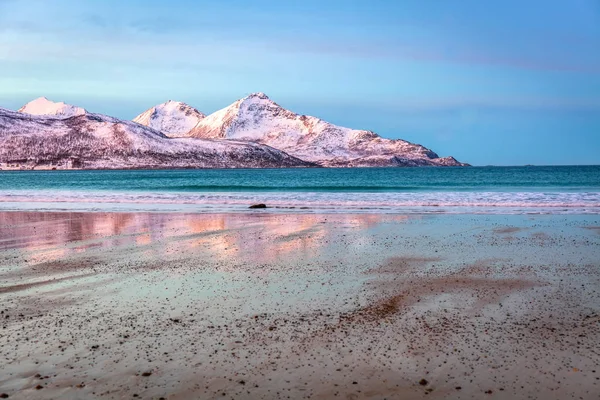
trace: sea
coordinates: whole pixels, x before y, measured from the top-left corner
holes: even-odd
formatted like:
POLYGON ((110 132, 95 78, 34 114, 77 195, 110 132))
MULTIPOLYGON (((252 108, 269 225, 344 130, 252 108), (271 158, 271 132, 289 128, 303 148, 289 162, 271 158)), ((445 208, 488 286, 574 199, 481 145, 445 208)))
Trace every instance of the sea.
POLYGON ((0 171, 0 210, 55 211, 120 211, 224 213, 230 212, 297 213, 413 213, 542 214, 600 214, 600 166, 521 166, 517 167, 427 167, 405 168, 354 168, 175 170, 76 170, 54 171, 0 171), (250 205, 264 203, 268 208, 260 210, 249 209, 250 205))

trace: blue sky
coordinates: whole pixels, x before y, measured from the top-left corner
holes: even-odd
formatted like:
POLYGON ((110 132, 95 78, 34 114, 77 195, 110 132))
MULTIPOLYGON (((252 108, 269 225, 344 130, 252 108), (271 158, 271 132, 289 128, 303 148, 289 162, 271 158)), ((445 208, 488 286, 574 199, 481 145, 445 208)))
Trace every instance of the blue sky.
POLYGON ((600 0, 457 1, 327 0, 280 1, 262 0, 181 1, 129 0, 0 0, 0 106, 15 109, 39 95, 82 106, 90 110, 129 119, 155 104, 171 99, 184 101, 209 114, 250 93, 262 90, 284 107, 349 127, 373 130, 385 137, 401 138, 422 144, 441 154, 478 165, 551 164, 600 164, 600 0))

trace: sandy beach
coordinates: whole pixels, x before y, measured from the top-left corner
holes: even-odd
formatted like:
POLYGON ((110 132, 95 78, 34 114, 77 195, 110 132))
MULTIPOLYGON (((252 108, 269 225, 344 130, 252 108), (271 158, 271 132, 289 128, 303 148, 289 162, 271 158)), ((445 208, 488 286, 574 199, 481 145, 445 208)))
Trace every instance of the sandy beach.
POLYGON ((599 399, 600 395, 600 219, 599 215, 480 215, 273 214, 257 212, 243 214, 0 212, 0 394, 11 399, 127 399, 222 399, 430 399, 599 399))

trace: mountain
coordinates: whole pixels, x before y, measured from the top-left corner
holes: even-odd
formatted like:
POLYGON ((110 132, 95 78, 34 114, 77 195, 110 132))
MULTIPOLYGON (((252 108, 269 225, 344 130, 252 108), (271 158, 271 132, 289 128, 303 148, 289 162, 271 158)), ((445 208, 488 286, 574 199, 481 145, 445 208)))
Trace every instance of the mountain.
MULTIPOLYGON (((188 138, 172 139, 149 127, 99 114, 86 113, 65 117, 67 111, 74 111, 69 106, 60 111, 56 108, 46 108, 52 115, 34 115, 0 109, 0 167, 5 168, 38 169, 63 168, 109 169, 138 168, 254 168, 307 167, 315 165, 290 156, 279 150, 260 144, 240 141, 202 140, 188 138)), ((32 110, 30 102, 23 110, 40 112, 40 108, 32 110)))
POLYGON ((28 103, 19 109, 18 112, 34 115, 43 115, 54 116, 62 118, 66 118, 79 115, 84 115, 87 111, 82 108, 66 104, 63 102, 53 102, 44 97, 40 97, 28 103))
POLYGON ((0 108, 0 165, 4 168, 250 168, 304 167, 320 166, 333 167, 408 166, 458 166, 465 165, 450 157, 441 158, 434 152, 422 146, 402 140, 385 139, 370 131, 351 129, 337 126, 315 117, 296 114, 281 107, 262 93, 254 93, 217 112, 207 116, 185 103, 170 101, 151 108, 131 121, 124 121, 104 115, 91 113, 80 107, 51 101, 44 97, 34 100, 15 112, 0 108))
POLYGON ((279 106, 263 93, 254 93, 202 119, 185 135, 194 138, 240 140, 265 144, 283 151, 298 158, 325 166, 335 167, 374 166, 459 166, 466 165, 451 157, 440 158, 436 153, 420 145, 398 139, 394 140, 382 138, 371 131, 351 129, 337 126, 315 117, 296 114, 279 106))
POLYGON ((132 120, 135 122, 144 125, 159 131, 170 137, 174 137, 181 136, 187 133, 197 125, 205 116, 205 115, 194 108, 184 103, 170 100, 165 103, 158 105, 147 110, 132 120))

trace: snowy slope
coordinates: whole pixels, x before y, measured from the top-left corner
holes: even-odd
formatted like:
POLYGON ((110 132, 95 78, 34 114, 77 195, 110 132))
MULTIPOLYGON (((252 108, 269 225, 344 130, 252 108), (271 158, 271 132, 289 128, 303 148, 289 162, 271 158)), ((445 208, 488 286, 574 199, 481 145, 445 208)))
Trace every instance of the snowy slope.
POLYGON ((186 138, 172 139, 153 129, 128 121, 123 121, 103 115, 87 113, 67 118, 56 118, 56 116, 38 116, 10 111, 0 108, 0 165, 4 168, 104 168, 108 169, 119 168, 257 168, 304 167, 312 165, 270 147, 254 143, 235 141, 213 140, 201 140, 186 138))
POLYGON ((133 119, 134 122, 150 127, 163 133, 168 136, 173 137, 181 136, 187 133, 197 125, 205 116, 205 115, 194 108, 184 103, 170 100, 166 102, 151 108, 133 119))
POLYGON ((317 163, 323 166, 413 166, 428 165, 451 166, 463 165, 451 157, 441 158, 434 152, 422 146, 402 140, 385 139, 370 131, 356 130, 337 126, 315 117, 299 115, 283 108, 271 100, 263 93, 254 93, 204 118, 187 135, 194 138, 216 138, 249 141, 265 144, 281 150, 301 159, 317 163))
POLYGON ((66 104, 63 102, 54 102, 49 100, 45 97, 40 97, 28 103, 19 109, 18 112, 34 115, 43 115, 54 116, 64 118, 85 114, 86 110, 80 107, 66 104))

